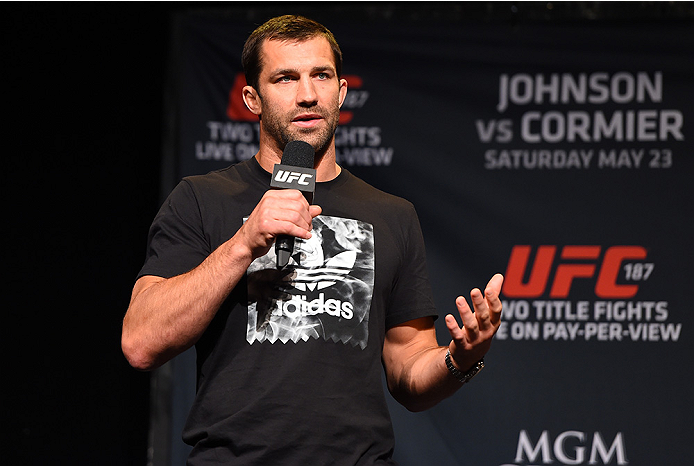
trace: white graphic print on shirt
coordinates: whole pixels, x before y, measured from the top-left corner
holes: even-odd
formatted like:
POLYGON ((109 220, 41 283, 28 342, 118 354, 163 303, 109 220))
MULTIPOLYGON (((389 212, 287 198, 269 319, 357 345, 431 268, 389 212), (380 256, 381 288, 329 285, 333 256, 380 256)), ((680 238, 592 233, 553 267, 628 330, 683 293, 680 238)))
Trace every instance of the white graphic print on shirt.
POLYGON ((356 220, 320 215, 313 220, 312 238, 307 241, 295 238, 294 253, 288 265, 282 270, 277 270, 274 246, 266 255, 255 260, 249 268, 247 273, 249 298, 247 336, 248 344, 267 341, 274 343, 279 340, 283 343, 305 341, 311 338, 321 338, 365 348, 368 340, 368 321, 374 283, 374 242, 373 225, 356 220))

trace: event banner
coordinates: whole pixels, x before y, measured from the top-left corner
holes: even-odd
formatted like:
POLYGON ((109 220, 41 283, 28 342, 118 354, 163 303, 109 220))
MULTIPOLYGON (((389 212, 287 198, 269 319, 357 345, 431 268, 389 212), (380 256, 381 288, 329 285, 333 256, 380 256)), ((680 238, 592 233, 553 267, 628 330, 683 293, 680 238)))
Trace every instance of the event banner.
MULTIPOLYGON (((455 309, 454 298, 484 285, 496 271, 505 274, 503 321, 481 374, 452 397, 424 413, 409 413, 388 397, 396 436, 395 459, 403 466, 442 465, 603 465, 682 466, 694 464, 693 316, 689 293, 693 252, 692 204, 694 189, 694 31, 689 24, 584 22, 511 24, 456 21, 433 23, 377 20, 347 21, 324 10, 314 17, 333 30, 344 53, 344 77, 350 86, 336 135, 338 163, 377 187, 410 200, 417 208, 426 242, 429 271, 439 313, 437 331, 441 345, 450 341, 442 317, 455 309)), ((258 149, 258 119, 244 107, 240 92, 245 83, 239 59, 245 38, 259 23, 230 14, 180 13, 174 27, 170 156, 177 166, 176 177, 209 172, 252 157, 258 149)), ((178 365, 174 379, 194 384, 195 368, 178 365)), ((187 407, 174 403, 172 416, 185 419, 187 407)))

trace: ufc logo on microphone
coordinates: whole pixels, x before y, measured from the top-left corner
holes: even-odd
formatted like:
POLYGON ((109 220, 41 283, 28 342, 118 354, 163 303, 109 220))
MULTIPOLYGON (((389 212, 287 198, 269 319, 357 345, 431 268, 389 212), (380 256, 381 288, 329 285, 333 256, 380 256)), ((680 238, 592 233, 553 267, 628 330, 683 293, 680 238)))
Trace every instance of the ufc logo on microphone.
POLYGON ((277 164, 274 168, 271 184, 272 188, 297 189, 306 192, 313 192, 315 189, 315 180, 316 170, 311 168, 307 168, 277 164))
POLYGON ((274 180, 281 183, 285 182, 290 184, 296 181, 297 184, 305 186, 310 186, 309 180, 313 178, 312 174, 293 172, 286 171, 282 170, 278 170, 277 174, 275 176, 274 180))

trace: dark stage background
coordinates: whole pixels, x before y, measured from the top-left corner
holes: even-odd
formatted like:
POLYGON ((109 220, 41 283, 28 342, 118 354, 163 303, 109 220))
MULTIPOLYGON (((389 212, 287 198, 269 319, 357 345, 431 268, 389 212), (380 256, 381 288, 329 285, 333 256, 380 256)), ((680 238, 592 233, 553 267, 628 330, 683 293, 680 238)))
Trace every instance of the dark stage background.
MULTIPOLYGON (((151 384, 159 379, 129 368, 120 350, 120 326, 135 275, 142 264, 148 227, 180 167, 162 154, 172 154, 170 126, 171 66, 182 58, 170 56, 178 47, 174 18, 221 5, 152 3, 6 3, 1 5, 3 134, 5 228, 10 228, 4 248, 8 321, 3 327, 6 361, 3 418, 8 429, 2 462, 9 465, 147 465, 151 384)), ((539 3, 482 2, 469 4, 437 3, 320 4, 228 3, 224 17, 254 25, 275 14, 303 11, 337 30, 340 43, 347 39, 352 22, 356 27, 375 20, 411 35, 443 24, 450 32, 457 24, 513 30, 552 27, 644 26, 644 35, 671 27, 681 32, 691 60, 694 8, 690 2, 603 3, 599 2, 539 3)), ((662 413, 649 412, 648 401, 689 394, 682 399, 682 413, 691 413, 691 390, 651 382, 663 376, 678 382, 691 381, 691 368, 678 365, 677 360, 691 361, 691 306, 654 290, 640 299, 671 299, 672 323, 687 321, 678 344, 661 351, 684 377, 639 368, 639 358, 647 360, 652 346, 637 341, 615 346, 588 346, 579 367, 606 371, 599 361, 616 356, 649 376, 633 399, 646 402, 633 407, 610 404, 610 397, 590 408, 615 421, 630 410, 643 412, 645 426, 651 418, 662 428, 653 433, 654 445, 668 445, 667 437, 681 438, 692 431, 670 431, 662 413)), ((537 345, 514 346, 510 324, 506 341, 495 345, 498 367, 488 369, 487 385, 473 389, 500 393, 503 384, 537 374, 548 351, 578 351, 568 343, 544 347, 537 345), (526 370, 504 359, 500 353, 520 350, 533 364, 526 370)), ((502 212, 522 225, 503 253, 505 267, 511 245, 529 245, 630 244, 653 240, 651 236, 585 237, 570 231, 566 239, 551 234, 534 236, 519 212, 502 212)), ((665 196, 669 192, 691 194, 691 190, 656 179, 663 192, 663 218, 691 218, 691 204, 665 196)), ((662 451, 661 465, 684 466, 692 456, 689 444, 674 452, 662 451)), ((678 220, 673 244, 690 243, 692 224, 678 220)), ((665 236, 649 259, 670 265, 665 236)), ((400 445, 447 441, 445 434, 435 439, 406 438, 410 432, 401 430, 400 445)), ((615 432, 630 428, 622 422, 606 422, 605 442, 615 439, 615 432)), ((599 421, 573 416, 573 425, 591 434, 599 421)), ((514 462, 516 439, 504 438, 505 461, 514 462)), ((542 198, 541 179, 528 177, 532 199, 542 198)), ((569 429, 559 420, 541 425, 553 435, 569 429)), ((681 284, 692 279, 686 267, 669 271, 681 284)), ((513 399, 515 391, 506 385, 505 402, 522 406, 529 399, 513 399)), ((692 101, 667 103, 691 116, 692 101)), ((692 151, 678 154, 685 168, 691 169, 692 151)), ((432 257, 445 257, 449 249, 433 244, 432 257)), ((438 425, 444 415, 420 417, 427 424, 438 425)), ((524 424, 510 426, 503 435, 518 435, 524 424)), ((487 101, 488 114, 480 115, 485 124, 496 117, 487 101)), ((682 261, 691 265, 691 246, 686 246, 682 261)), ((379 121, 383 109, 373 108, 371 121, 379 121)), ((375 175, 363 167, 352 170, 366 177, 375 175)), ((498 181, 517 184, 506 171, 498 181)), ((534 430, 527 434, 534 444, 542 432, 534 430)), ((359 63, 364 68, 378 72, 376 63, 359 63)), ((627 202, 634 193, 614 192, 627 202)), ((159 433, 159 437, 179 437, 179 432, 159 433)), ((541 404, 544 396, 539 391, 532 403, 541 404)), ((490 424, 504 425, 505 419, 489 419, 490 424)), ((485 448, 493 448, 493 437, 482 443, 485 448)), ((506 296, 518 303, 527 295, 506 296)), ((679 173, 678 179, 690 179, 691 173, 679 173)), ((439 233, 427 225, 433 241, 439 233)), ((603 389, 592 387, 598 401, 603 389)), ((557 386, 571 385, 567 381, 553 380, 557 386)), ((515 121, 520 115, 511 113, 504 116, 515 121)), ((424 222, 429 214, 419 205, 424 222)), ((629 210, 638 217, 639 204, 629 210)), ((168 423, 155 418, 160 429, 168 423)), ((581 409, 568 403, 573 413, 581 409)), ((517 63, 517 72, 528 71, 517 63)), ((595 178, 609 182, 604 174, 595 178)), ((684 120, 690 136, 690 121, 684 120)))

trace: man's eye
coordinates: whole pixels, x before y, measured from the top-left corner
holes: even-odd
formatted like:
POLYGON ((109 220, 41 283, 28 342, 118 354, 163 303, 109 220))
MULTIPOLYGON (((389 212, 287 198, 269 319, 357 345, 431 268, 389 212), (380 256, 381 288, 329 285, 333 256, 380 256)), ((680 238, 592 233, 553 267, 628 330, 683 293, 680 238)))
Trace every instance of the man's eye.
POLYGON ((319 73, 317 76, 318 78, 322 80, 329 79, 329 75, 326 73, 319 73))
POLYGON ((277 82, 290 82, 292 78, 289 76, 283 76, 279 78, 278 78, 277 82))

